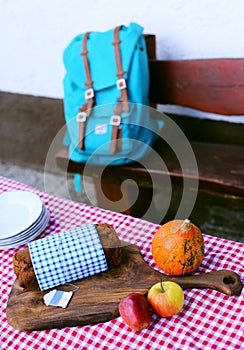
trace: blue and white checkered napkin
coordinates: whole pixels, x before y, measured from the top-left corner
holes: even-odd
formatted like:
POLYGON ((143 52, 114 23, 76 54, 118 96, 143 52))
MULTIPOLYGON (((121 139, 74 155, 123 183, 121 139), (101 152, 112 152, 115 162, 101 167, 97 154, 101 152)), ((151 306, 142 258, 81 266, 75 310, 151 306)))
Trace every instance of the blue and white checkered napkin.
POLYGON ((96 229, 93 224, 87 224, 77 228, 72 229, 69 231, 65 231, 61 233, 31 242, 28 244, 32 262, 39 286, 42 291, 50 288, 70 282, 100 273, 108 269, 106 260, 102 246, 96 229))

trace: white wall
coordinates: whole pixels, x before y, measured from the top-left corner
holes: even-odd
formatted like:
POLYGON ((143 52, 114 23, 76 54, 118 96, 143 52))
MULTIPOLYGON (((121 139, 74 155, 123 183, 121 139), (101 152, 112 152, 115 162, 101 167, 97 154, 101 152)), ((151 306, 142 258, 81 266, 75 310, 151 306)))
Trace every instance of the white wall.
POLYGON ((133 20, 145 27, 145 33, 155 33, 157 38, 157 57, 163 59, 210 58, 215 57, 244 57, 244 0, 115 0, 0 0, 0 86, 0 90, 34 95, 63 98, 62 81, 64 74, 62 55, 63 50, 74 36, 88 30, 107 30, 119 24, 127 24, 133 20))

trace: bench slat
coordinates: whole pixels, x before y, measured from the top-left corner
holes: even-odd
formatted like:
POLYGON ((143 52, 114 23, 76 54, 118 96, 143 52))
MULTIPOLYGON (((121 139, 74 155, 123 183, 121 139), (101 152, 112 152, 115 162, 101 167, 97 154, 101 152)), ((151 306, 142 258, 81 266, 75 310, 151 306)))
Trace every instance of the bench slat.
POLYGON ((244 115, 244 106, 243 102, 244 96, 244 59, 195 59, 193 60, 150 60, 149 64, 150 72, 150 100, 156 103, 178 105, 192 108, 207 112, 228 115, 244 115))
MULTIPOLYGON (((211 188, 231 195, 244 196, 244 154, 242 146, 224 145, 193 142, 192 147, 197 158, 199 177, 199 188, 211 188)), ((169 171, 159 169, 158 162, 150 158, 150 167, 147 167, 147 170, 139 165, 135 164, 120 166, 108 166, 103 175, 103 179, 108 179, 112 182, 121 182, 125 179, 134 179, 139 183, 143 183, 144 188, 151 185, 150 173, 156 184, 160 184, 164 176, 171 176, 172 179, 178 180, 183 177, 190 179, 196 178, 192 173, 190 167, 188 173, 182 174, 180 166, 176 158, 172 156, 171 152, 164 148, 161 155, 169 171)), ((57 155, 56 160, 59 167, 63 170, 72 173, 83 173, 84 165, 73 161, 69 160, 67 149, 63 148, 57 155)), ((91 165, 86 167, 86 175, 96 177, 99 172, 99 166, 91 165)))

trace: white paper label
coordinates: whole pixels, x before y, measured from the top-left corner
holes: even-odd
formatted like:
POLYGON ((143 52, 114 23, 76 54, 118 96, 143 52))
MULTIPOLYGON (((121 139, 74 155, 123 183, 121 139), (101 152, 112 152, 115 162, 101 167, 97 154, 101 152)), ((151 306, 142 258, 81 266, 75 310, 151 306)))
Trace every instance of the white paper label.
POLYGON ((97 124, 95 127, 95 134, 101 134, 99 135, 103 134, 106 134, 107 132, 107 124, 97 124))
POLYGON ((69 302, 73 295, 73 292, 71 291, 68 292, 55 289, 44 295, 43 300, 44 298, 44 303, 48 306, 56 306, 64 308, 66 308, 69 302))

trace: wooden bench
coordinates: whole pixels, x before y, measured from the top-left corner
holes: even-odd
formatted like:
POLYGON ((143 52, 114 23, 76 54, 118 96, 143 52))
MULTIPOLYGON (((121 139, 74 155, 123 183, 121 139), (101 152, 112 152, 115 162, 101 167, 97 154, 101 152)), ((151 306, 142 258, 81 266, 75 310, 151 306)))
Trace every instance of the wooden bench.
MULTIPOLYGON (((181 198, 184 180, 188 180, 189 192, 194 191, 191 187, 191 181, 199 180, 197 198, 191 216, 194 221, 200 225, 203 221, 202 216, 206 216, 211 227, 211 215, 216 216, 220 215, 218 225, 221 226, 221 221, 226 219, 224 210, 228 205, 231 210, 237 206, 238 217, 230 219, 229 223, 234 221, 237 225, 244 221, 242 214, 244 207, 244 124, 239 124, 213 120, 195 118, 184 115, 171 115, 170 118, 179 126, 189 140, 195 155, 198 167, 199 175, 195 179, 191 169, 183 172, 178 161, 164 140, 160 140, 154 147, 167 166, 167 170, 160 168, 158 161, 152 161, 147 169, 137 163, 123 166, 108 166, 103 173, 101 179, 97 177, 100 167, 94 166, 86 167, 86 173, 94 179, 98 205, 108 209, 121 211, 120 207, 116 207, 116 202, 122 198, 121 185, 125 179, 133 179, 139 185, 139 196, 135 203, 132 202, 130 185, 123 187, 123 201, 124 213, 143 218, 153 197, 152 180, 157 192, 163 191, 163 185, 169 176, 173 185, 171 203, 161 222, 174 217, 181 198), (215 214, 211 213, 210 207, 217 203, 217 208, 215 214), (104 195, 114 203, 106 201, 104 195), (100 191, 101 182, 103 193, 100 191)), ((161 104, 183 106, 198 110, 232 117, 244 115, 244 59, 201 59, 179 60, 155 60, 155 42, 153 36, 146 36, 148 45, 150 76, 150 100, 154 105, 161 104)), ((71 173, 83 173, 84 165, 69 160, 67 149, 61 149, 56 156, 57 163, 60 168, 71 173)), ((160 207, 160 200, 163 207, 162 199, 159 194, 154 205, 155 213, 160 207)), ((145 219, 158 222, 158 216, 153 217, 153 209, 145 219)))

